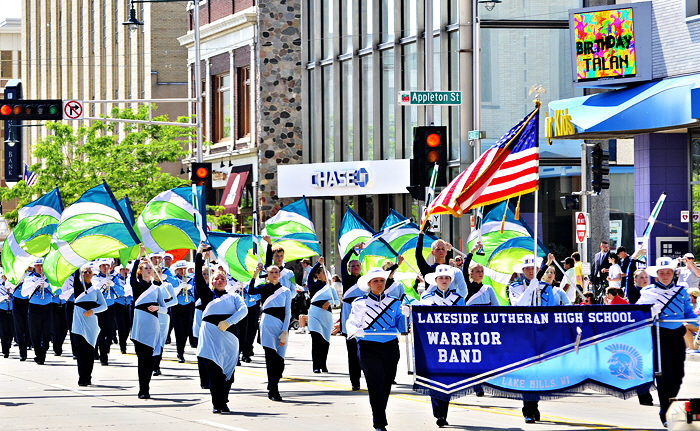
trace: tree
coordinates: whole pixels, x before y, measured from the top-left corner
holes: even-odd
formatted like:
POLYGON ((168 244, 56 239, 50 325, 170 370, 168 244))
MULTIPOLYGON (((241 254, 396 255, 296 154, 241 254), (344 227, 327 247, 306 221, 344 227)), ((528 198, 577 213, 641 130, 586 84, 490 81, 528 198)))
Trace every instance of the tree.
MULTIPOLYGON (((161 171, 160 164, 164 162, 176 162, 188 154, 182 148, 182 140, 192 137, 193 132, 190 128, 168 125, 159 125, 157 121, 167 121, 167 116, 155 117, 153 122, 145 125, 95 121, 88 126, 75 129, 69 125, 57 122, 45 123, 49 134, 33 146, 33 154, 40 161, 29 168, 39 176, 34 187, 28 187, 23 180, 10 189, 0 189, 0 200, 18 199, 18 209, 58 186, 65 206, 76 200, 87 190, 105 180, 118 200, 127 194, 137 215, 153 197, 165 190, 187 184, 188 180, 181 179, 161 171)), ((111 118, 148 120, 148 106, 140 106, 137 111, 113 109, 111 118)), ((17 210, 4 214, 13 227, 16 222, 17 214, 17 210)), ((176 121, 187 122, 188 117, 181 117, 176 121)))

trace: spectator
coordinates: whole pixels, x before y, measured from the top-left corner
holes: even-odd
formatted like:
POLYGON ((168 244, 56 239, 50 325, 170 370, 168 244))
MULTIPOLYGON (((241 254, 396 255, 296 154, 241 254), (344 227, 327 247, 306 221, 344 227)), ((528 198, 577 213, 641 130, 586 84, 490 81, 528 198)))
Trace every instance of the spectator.
POLYGON ((621 288, 622 276, 622 271, 620 267, 620 259, 617 254, 613 253, 608 253, 608 260, 610 264, 608 271, 607 282, 608 280, 609 287, 621 288))
POLYGON ((685 284, 687 289, 696 289, 699 287, 700 277, 700 268, 697 267, 694 261, 694 255, 691 253, 686 253, 683 257, 679 259, 681 265, 685 265, 685 267, 680 267, 676 270, 678 275, 678 285, 685 284))
POLYGON ((563 267, 565 271, 563 278, 560 285, 562 289, 566 294, 567 297, 572 304, 576 302, 577 292, 575 268, 575 262, 573 258, 569 257, 563 261, 563 267))
POLYGON ((626 297, 627 288, 628 284, 627 283, 630 274, 629 269, 631 263, 631 259, 626 250, 624 246, 618 246, 616 253, 620 260, 619 264, 621 269, 622 274, 621 283, 621 287, 625 293, 622 297, 626 297))
POLYGON ((583 299, 580 305, 590 305, 594 304, 595 296, 593 292, 587 291, 583 293, 583 299))
POLYGON ((629 302, 624 299, 619 293, 623 293, 622 289, 614 287, 607 287, 606 292, 605 303, 609 305, 629 304, 629 302))
MULTIPOLYGON (((700 348, 700 341, 696 340, 698 329, 698 325, 694 325, 688 322, 685 322, 684 325, 686 329, 685 337, 684 335, 687 350, 694 350, 700 348)), ((700 295, 700 289, 696 288, 688 289, 688 293, 690 297, 691 303, 696 314, 700 314, 700 309, 698 306, 698 298, 700 295)))
POLYGON ((582 271, 582 266, 581 257, 578 252, 573 252, 571 257, 574 261, 574 267, 576 279, 576 283, 578 287, 582 290, 584 290, 584 279, 582 271))
POLYGON ((594 256, 593 263, 593 268, 591 276, 591 279, 594 285, 595 289, 594 293, 598 296, 602 296, 602 292, 607 285, 607 274, 610 264, 608 260, 609 250, 609 245, 607 241, 602 241, 600 244, 600 251, 594 256))

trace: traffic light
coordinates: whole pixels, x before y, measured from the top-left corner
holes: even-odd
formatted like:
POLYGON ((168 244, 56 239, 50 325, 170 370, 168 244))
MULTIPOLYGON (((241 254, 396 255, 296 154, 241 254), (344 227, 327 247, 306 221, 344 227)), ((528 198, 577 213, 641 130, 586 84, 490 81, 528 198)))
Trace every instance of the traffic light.
POLYGON ((191 170, 191 181, 193 185, 204 186, 205 197, 207 202, 206 203, 211 205, 214 198, 212 174, 212 163, 192 163, 191 170))
POLYGON ((447 186, 447 181, 448 143, 446 126, 420 126, 414 128, 413 155, 412 186, 424 188, 428 186, 434 165, 437 163, 439 167, 436 186, 447 186))
MULTIPOLYGON (((4 180, 10 182, 17 182, 23 179, 23 163, 22 150, 23 146, 22 121, 20 120, 4 119, 4 134, 3 138, 4 144, 4 180)), ((13 79, 7 81, 4 90, 4 99, 1 103, 6 103, 21 102, 22 96, 22 86, 20 80, 13 79)))
POLYGON ((579 197, 576 195, 565 195, 560 197, 561 203, 564 210, 579 210, 579 197))
POLYGON ((5 99, 0 106, 0 120, 50 120, 57 121, 63 119, 62 100, 58 99, 46 100, 9 100, 5 99))
POLYGON ((608 176, 610 171, 609 164, 609 155, 608 151, 602 149, 602 147, 598 144, 593 149, 591 153, 592 163, 591 174, 592 172, 592 178, 591 182, 592 188, 595 193, 599 193, 604 189, 609 189, 610 185, 609 177, 608 176))

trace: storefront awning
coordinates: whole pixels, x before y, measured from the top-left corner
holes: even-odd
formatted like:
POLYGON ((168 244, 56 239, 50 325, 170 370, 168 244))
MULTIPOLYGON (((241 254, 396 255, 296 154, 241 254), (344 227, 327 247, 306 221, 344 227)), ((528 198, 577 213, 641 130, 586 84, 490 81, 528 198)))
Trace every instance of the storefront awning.
POLYGON ((225 207, 225 213, 232 214, 238 214, 238 207, 242 193, 251 170, 251 165, 233 167, 227 181, 226 187, 224 191, 220 205, 225 207))
POLYGON ((553 120, 550 126, 552 139, 565 139, 631 137, 637 134, 684 128, 700 124, 700 73, 651 82, 628 88, 580 97, 549 102, 549 115, 553 120))

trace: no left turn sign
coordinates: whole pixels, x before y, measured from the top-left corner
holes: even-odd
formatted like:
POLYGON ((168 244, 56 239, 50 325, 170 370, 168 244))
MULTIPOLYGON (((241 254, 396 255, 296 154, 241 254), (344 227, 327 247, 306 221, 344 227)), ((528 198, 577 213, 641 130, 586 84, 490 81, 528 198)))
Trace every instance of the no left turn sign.
POLYGON ((82 120, 84 117, 84 113, 83 104, 82 100, 71 100, 63 102, 63 118, 67 120, 82 120))

